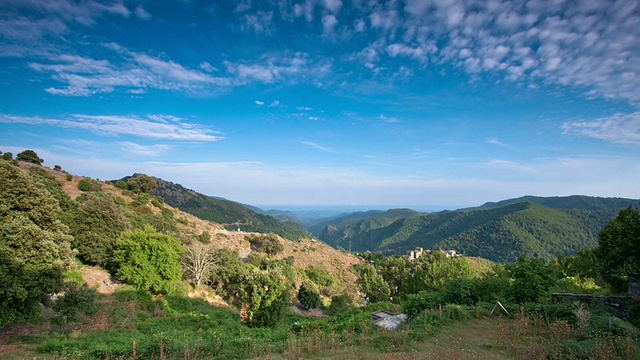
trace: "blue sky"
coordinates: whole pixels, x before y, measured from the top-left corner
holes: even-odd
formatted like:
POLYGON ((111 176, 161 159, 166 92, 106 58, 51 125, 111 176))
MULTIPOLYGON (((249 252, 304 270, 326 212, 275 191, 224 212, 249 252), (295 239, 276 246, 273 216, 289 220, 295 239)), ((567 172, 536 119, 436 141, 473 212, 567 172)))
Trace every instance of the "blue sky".
POLYGON ((525 195, 558 196, 575 194, 638 198, 640 169, 640 8, 638 1, 504 1, 418 0, 393 1, 345 0, 140 1, 2 0, 0 10, 0 150, 14 153, 33 148, 51 166, 58 164, 71 173, 113 180, 139 171, 184 185, 200 192, 259 206, 335 205, 380 208, 406 206, 421 209, 458 208, 525 195))

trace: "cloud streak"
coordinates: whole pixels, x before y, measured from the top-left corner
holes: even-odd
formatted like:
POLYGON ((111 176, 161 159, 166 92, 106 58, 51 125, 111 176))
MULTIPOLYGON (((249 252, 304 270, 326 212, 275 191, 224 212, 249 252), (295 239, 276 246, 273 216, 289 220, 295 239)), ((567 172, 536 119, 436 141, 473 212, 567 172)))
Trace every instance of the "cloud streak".
POLYGON ((303 141, 302 144, 304 144, 313 148, 326 152, 332 153, 336 153, 336 151, 330 148, 325 147, 318 144, 314 142, 307 141, 303 141))
POLYGON ((628 114, 616 114, 609 117, 601 118, 590 121, 580 121, 566 122, 563 126, 563 134, 570 135, 586 137, 608 141, 614 143, 636 145, 640 145, 640 111, 628 114))
POLYGON ((187 123, 176 117, 163 115, 149 115, 145 118, 133 116, 93 115, 75 114, 62 118, 53 118, 0 114, 0 123, 32 125, 36 126, 45 125, 71 129, 86 130, 98 135, 105 136, 131 135, 145 138, 184 141, 215 141, 225 139, 217 133, 197 124, 187 123))

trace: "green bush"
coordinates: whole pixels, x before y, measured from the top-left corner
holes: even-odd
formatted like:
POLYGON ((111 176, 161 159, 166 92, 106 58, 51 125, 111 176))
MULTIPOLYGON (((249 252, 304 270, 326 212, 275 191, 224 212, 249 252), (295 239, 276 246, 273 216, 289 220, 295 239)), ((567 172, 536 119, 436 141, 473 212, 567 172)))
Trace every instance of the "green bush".
POLYGON ((63 286, 64 295, 58 298, 53 305, 53 309, 57 311, 59 315, 63 316, 66 321, 77 321, 81 314, 85 314, 90 315, 95 313, 98 309, 98 304, 96 303, 97 295, 96 289, 88 287, 86 283, 81 285, 74 281, 67 281, 63 286))
POLYGON ((344 293, 346 294, 336 295, 331 297, 331 303, 328 309, 328 313, 331 315, 336 315, 344 312, 353 307, 353 298, 351 295, 344 293))
POLYGON ((82 191, 89 192, 98 192, 102 190, 102 184, 94 180, 87 178, 82 178, 78 183, 77 188, 82 191))
POLYGON ((142 290, 148 290, 156 294, 171 294, 175 289, 175 283, 182 278, 182 269, 179 261, 182 250, 179 239, 173 236, 156 232, 153 228, 148 226, 141 230, 133 232, 127 232, 121 235, 116 244, 116 249, 114 258, 119 267, 117 273, 120 278, 132 284, 142 290))
POLYGON ((18 154, 17 153, 16 159, 20 161, 28 162, 40 165, 45 161, 37 155, 33 150, 24 150, 24 151, 18 154))
POLYGON ((308 278, 315 283, 322 286, 329 286, 333 284, 335 280, 333 276, 325 267, 321 266, 311 267, 304 270, 308 278))
POLYGON ((317 308, 321 305, 321 300, 318 288, 310 281, 304 281, 301 285, 297 294, 297 298, 303 307, 309 310, 317 308))

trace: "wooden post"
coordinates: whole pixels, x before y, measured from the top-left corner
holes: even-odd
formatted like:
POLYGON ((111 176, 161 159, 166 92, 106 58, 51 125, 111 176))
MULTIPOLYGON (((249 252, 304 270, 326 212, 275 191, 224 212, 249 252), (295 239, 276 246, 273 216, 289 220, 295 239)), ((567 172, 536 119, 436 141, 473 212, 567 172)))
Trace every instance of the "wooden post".
POLYGON ((439 313, 441 317, 442 315, 442 304, 439 304, 439 313))
POLYGON ((136 343, 135 338, 132 342, 132 346, 133 350, 132 355, 132 359, 135 359, 136 357, 136 343))

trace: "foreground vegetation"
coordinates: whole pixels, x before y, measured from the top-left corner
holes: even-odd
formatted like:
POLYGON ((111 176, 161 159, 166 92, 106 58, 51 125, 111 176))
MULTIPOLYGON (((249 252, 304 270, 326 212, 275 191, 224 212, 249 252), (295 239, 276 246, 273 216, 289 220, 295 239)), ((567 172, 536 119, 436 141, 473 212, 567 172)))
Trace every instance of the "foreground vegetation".
POLYGON ((252 249, 245 259, 229 247, 213 247, 211 233, 194 227, 165 204, 163 198, 151 195, 158 185, 151 177, 141 174, 113 186, 87 177, 76 182, 79 195, 72 199, 62 188, 74 179, 57 167, 55 176, 39 165, 44 161, 31 151, 17 157, 34 165, 22 167, 5 153, 0 165, 0 326, 32 322, 36 326, 29 331, 12 334, 10 325, 0 332, 3 345, 16 346, 16 351, 6 356, 56 358, 221 358, 384 358, 388 353, 395 358, 422 358, 426 356, 461 358, 558 358, 637 359, 640 353, 638 325, 640 305, 637 299, 621 300, 624 311, 614 311, 604 302, 551 304, 551 292, 615 294, 625 291, 630 279, 640 279, 640 212, 630 206, 600 230, 596 248, 582 248, 576 255, 556 257, 552 262, 521 256, 508 266, 465 257, 448 257, 438 250, 411 262, 404 257, 361 252, 362 261, 336 275, 323 266, 296 266, 296 255, 282 256, 286 241, 274 234, 249 234, 242 240, 252 249), (86 285, 77 269, 83 264, 103 268, 126 284, 112 293, 101 294, 86 285), (404 312, 409 319, 396 330, 383 329, 370 321, 372 311, 404 312), (297 301, 303 309, 318 309, 319 318, 297 315, 289 310, 297 301), (484 327, 484 331, 457 339, 443 334, 462 334, 462 328, 484 327), (356 284, 345 283, 346 273, 357 274, 356 284), (229 305, 218 307, 208 303, 214 297, 229 305))

